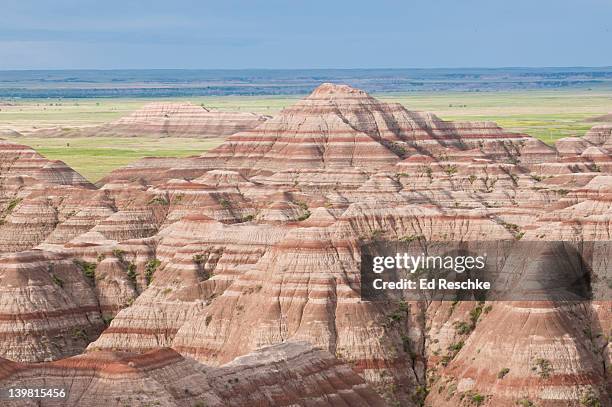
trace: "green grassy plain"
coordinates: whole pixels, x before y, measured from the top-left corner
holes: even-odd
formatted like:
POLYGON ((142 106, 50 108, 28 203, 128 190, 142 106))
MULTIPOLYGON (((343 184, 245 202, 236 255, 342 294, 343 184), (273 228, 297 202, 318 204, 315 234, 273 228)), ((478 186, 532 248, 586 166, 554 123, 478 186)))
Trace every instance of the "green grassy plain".
MULTIPOLYGON (((83 138, 29 138, 28 133, 38 128, 56 126, 64 128, 102 124, 130 113, 153 100, 142 98, 99 98, 95 99, 46 99, 28 100, 20 99, 0 101, 0 129, 13 129, 24 133, 24 137, 13 138, 19 142, 31 146, 44 155, 53 159, 61 159, 94 182, 114 169, 145 156, 186 156, 199 154, 219 144, 222 140, 200 140, 196 139, 135 137, 131 138, 95 137, 83 138)), ((526 133, 551 143, 559 138, 573 135, 581 136, 594 124, 584 121, 590 117, 602 115, 612 111, 612 90, 572 90, 485 92, 423 92, 374 94, 383 101, 402 103, 408 110, 430 111, 447 120, 494 121, 509 130, 526 133)), ((249 111, 272 115, 299 100, 300 96, 224 96, 218 97, 167 98, 166 101, 188 101, 221 110, 249 111)))
POLYGON ((46 157, 63 161, 91 181, 95 182, 115 169, 147 156, 158 157, 182 157, 196 155, 215 147, 224 141, 220 139, 157 138, 143 137, 127 137, 123 138, 103 137, 54 138, 17 137, 11 140, 30 146, 46 157))

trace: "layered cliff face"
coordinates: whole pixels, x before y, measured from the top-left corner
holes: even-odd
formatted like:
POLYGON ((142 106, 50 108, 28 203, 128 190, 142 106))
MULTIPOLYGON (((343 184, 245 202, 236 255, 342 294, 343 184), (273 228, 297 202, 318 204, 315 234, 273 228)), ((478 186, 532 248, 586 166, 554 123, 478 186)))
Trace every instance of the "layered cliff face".
POLYGON ((187 102, 153 102, 126 116, 104 125, 71 129, 57 128, 42 129, 35 132, 37 136, 139 136, 174 137, 210 138, 222 137, 253 128, 265 121, 269 117, 247 112, 229 112, 214 110, 187 102))
POLYGON ((48 160, 29 147, 6 141, 0 139, 0 253, 15 252, 29 249, 44 241, 54 230, 66 212, 62 209, 64 198, 81 193, 90 193, 94 187, 83 177, 62 162, 48 160))
MULTIPOLYGON (((308 343, 297 342, 282 344, 259 350, 218 368, 212 368, 184 358, 173 350, 164 348, 140 355, 112 352, 95 352, 47 364, 23 364, 0 360, 0 387, 5 388, 35 387, 65 389, 66 397, 61 399, 44 399, 37 405, 46 406, 141 406, 190 407, 199 405, 212 406, 265 406, 288 405, 329 406, 385 406, 384 401, 347 365, 341 363, 330 354, 313 348, 308 343)), ((31 406, 29 401, 4 400, 3 406, 31 406)))
POLYGON ((0 338, 1 356, 12 360, 27 361, 39 361, 52 360, 77 354, 83 351, 89 342, 98 336, 104 327, 96 294, 89 278, 77 262, 59 255, 37 251, 27 251, 0 258, 0 319, 2 328, 0 338))
MULTIPOLYGON (((155 379, 161 405, 190 405, 203 398, 210 406, 222 400, 230 405, 376 405, 383 403, 372 389, 389 404, 445 406, 577 405, 587 399, 609 404, 611 305, 606 298, 570 307, 552 302, 367 302, 360 297, 360 243, 379 239, 434 242, 498 240, 517 241, 594 241, 604 243, 594 255, 593 290, 601 293, 608 283, 612 172, 607 127, 595 127, 584 139, 560 141, 554 149, 527 135, 506 132, 493 123, 455 123, 381 102, 359 90, 340 85, 324 84, 303 100, 255 128, 235 134, 210 154, 184 159, 143 159, 109 175, 96 191, 86 184, 64 185, 66 177, 43 177, 36 182, 8 176, 0 191, 7 196, 24 197, 11 208, 4 225, 13 237, 0 237, 0 248, 9 253, 0 259, 0 288, 6 292, 3 358, 24 362, 55 360, 85 351, 87 355, 35 367, 4 363, 32 377, 74 363, 102 369, 96 359, 112 360, 113 371, 131 370, 135 388, 155 379), (220 389, 213 377, 236 366, 248 373, 220 389), (195 371, 180 377, 163 373, 166 355, 171 365, 195 371), (301 388, 294 369, 316 372, 301 388), (156 370, 129 369, 159 357, 156 370), (287 344, 298 340, 324 350, 308 351, 287 344), (182 379, 189 391, 176 395, 182 379), (273 391, 252 390, 266 382, 273 391), (63 346, 52 345, 59 334, 63 346), (75 340, 65 334, 78 331, 75 340)), ((79 397, 110 397, 113 389, 90 381, 74 385, 79 397)))
POLYGON ((147 105, 133 113, 103 127, 100 132, 106 134, 133 135, 157 135, 177 137, 222 137, 253 128, 265 121, 267 117, 251 113, 217 111, 188 103, 163 103, 155 102, 147 105))
POLYGON ((429 113, 411 112, 400 105, 379 102, 364 92, 344 85, 322 84, 308 97, 283 111, 278 115, 261 126, 232 136, 227 142, 210 152, 207 156, 217 158, 221 166, 233 169, 256 169, 276 172, 288 168, 308 170, 321 168, 344 167, 359 167, 378 169, 395 164, 402 158, 417 153, 424 153, 441 157, 450 151, 477 148, 492 158, 518 161, 521 155, 524 162, 535 162, 551 159, 554 153, 542 143, 523 135, 506 132, 493 123, 453 123, 444 121, 429 113))
POLYGON ((0 139, 0 179, 4 188, 5 183, 16 185, 30 185, 38 183, 56 185, 69 185, 91 187, 91 184, 83 177, 62 162, 49 160, 37 153, 29 147, 0 139))

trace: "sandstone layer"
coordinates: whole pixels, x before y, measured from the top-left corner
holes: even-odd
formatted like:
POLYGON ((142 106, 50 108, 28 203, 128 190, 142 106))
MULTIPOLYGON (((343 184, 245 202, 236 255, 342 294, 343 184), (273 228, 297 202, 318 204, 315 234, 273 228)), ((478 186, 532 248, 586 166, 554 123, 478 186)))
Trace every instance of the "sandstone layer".
POLYGON ((97 407, 101 405, 114 406, 154 406, 175 407, 210 406, 268 406, 291 405, 324 406, 384 406, 384 402, 349 366, 341 363, 327 352, 314 349, 308 344, 299 342, 276 345, 239 358, 228 364, 218 368, 212 368, 184 358, 171 349, 163 348, 140 355, 112 352, 97 352, 45 364, 24 364, 0 360, 0 386, 4 388, 39 387, 65 390, 65 397, 42 399, 39 404, 18 400, 5 400, 2 404, 8 407, 29 406, 97 407))
POLYGON ((244 112, 231 112, 215 110, 187 102, 180 103, 160 102, 153 102, 128 115, 109 123, 97 126, 73 128, 47 128, 38 130, 33 133, 37 136, 128 136, 185 137, 208 138, 222 137, 253 128, 265 121, 268 117, 252 113, 244 112))
MULTIPOLYGON (((40 173, 48 162, 22 146, 4 145, 24 160, 21 178, 9 165, 0 192, 5 199, 5 240, 0 240, 0 289, 7 294, 0 303, 5 322, 0 340, 6 381, 48 375, 60 383, 79 363, 110 375, 104 385, 91 370, 73 386, 84 404, 94 397, 111 399, 115 371, 128 371, 135 390, 153 381, 161 405, 190 405, 202 398, 210 405, 289 405, 516 406, 575 406, 585 402, 610 404, 612 304, 607 293, 612 276, 609 266, 612 204, 612 165, 609 127, 596 125, 585 137, 559 140, 553 148, 528 135, 509 132, 490 122, 457 123, 376 100, 364 92, 344 85, 323 84, 306 98, 259 125, 236 133, 209 154, 182 159, 146 158, 113 172, 94 188, 57 163, 40 173), (540 242, 595 242, 591 284, 595 299, 571 306, 553 301, 398 301, 384 303, 363 301, 360 290, 361 243, 379 240, 414 242, 473 242, 488 240, 540 242), (228 372, 238 368, 244 373, 237 380, 228 372), (307 343, 319 350, 307 350, 294 342, 307 343), (179 376, 176 365, 191 373, 179 376), (22 363, 54 361, 37 365, 22 363)), ((511 258, 505 265, 523 276, 547 253, 534 253, 534 258, 511 258)), ((127 393, 135 403, 136 391, 127 393)))

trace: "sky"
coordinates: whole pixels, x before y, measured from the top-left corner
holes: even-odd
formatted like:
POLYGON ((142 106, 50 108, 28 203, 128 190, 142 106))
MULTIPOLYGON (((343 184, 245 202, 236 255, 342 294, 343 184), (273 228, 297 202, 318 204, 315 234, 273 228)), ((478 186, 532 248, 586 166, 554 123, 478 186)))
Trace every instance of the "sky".
POLYGON ((141 0, 52 0, 2 0, 0 4, 0 69, 138 69, 171 68, 199 69, 300 68, 384 68, 612 66, 612 0, 373 0, 367 1, 323 0, 215 0, 141 0))

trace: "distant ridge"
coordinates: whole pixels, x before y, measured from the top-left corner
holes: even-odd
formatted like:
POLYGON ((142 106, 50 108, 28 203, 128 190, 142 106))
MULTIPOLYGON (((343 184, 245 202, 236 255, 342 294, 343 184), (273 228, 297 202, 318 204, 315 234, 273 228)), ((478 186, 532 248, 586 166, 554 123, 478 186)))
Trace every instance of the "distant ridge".
POLYGON ((607 114, 590 118, 585 121, 592 122, 612 122, 612 113, 608 113, 610 114, 607 114))
POLYGON ((88 127, 78 127, 67 129, 60 127, 44 128, 34 132, 38 136, 50 137, 83 136, 87 137, 96 136, 122 136, 126 137, 137 136, 207 138, 222 137, 253 128, 265 121, 269 117, 247 112, 230 112, 214 110, 187 102, 151 102, 128 115, 106 124, 88 127))
POLYGON ((119 97, 166 97, 189 96, 256 95, 306 95, 322 82, 346 83, 370 93, 385 92, 431 91, 480 91, 546 89, 612 89, 612 67, 589 68, 585 67, 567 67, 563 68, 449 68, 427 69, 331 69, 269 70, 258 69, 244 70, 63 70, 51 71, 1 71, 0 98, 48 98, 119 97))

